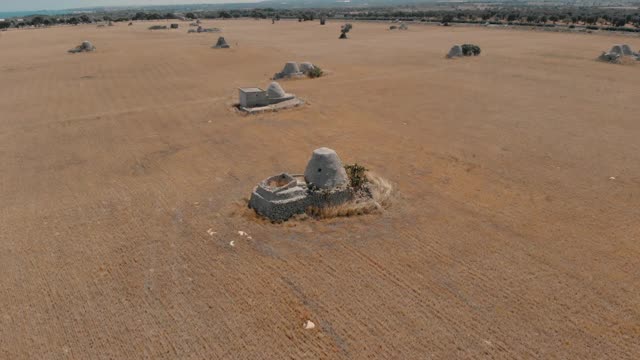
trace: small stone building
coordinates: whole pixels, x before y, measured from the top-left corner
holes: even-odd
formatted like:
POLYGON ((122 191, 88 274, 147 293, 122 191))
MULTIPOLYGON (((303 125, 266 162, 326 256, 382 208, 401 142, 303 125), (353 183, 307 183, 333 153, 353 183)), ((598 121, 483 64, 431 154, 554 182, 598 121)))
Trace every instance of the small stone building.
POLYGON ((259 214, 275 221, 287 220, 296 214, 302 214, 309 208, 321 208, 340 205, 354 198, 354 192, 340 158, 334 150, 326 148, 319 148, 314 151, 306 167, 304 177, 282 173, 268 178, 259 183, 253 190, 248 206, 253 209, 259 214))
POLYGON ((240 106, 247 108, 263 106, 269 105, 269 102, 266 91, 256 87, 252 87, 248 88, 240 88, 239 90, 240 106))
POLYGON ((295 95, 286 93, 282 87, 275 81, 268 86, 267 91, 257 87, 241 88, 239 90, 240 108, 250 108, 266 106, 279 103, 290 100, 295 99, 295 95))

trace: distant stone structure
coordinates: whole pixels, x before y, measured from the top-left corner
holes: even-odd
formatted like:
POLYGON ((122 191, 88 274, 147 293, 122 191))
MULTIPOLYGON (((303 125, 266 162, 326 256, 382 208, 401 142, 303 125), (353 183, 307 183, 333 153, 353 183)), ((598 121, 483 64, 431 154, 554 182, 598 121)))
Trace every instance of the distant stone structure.
POLYGON ((277 110, 297 106, 305 103, 294 95, 286 93, 282 87, 275 81, 270 83, 266 90, 255 87, 239 88, 239 109, 249 113, 261 112, 262 111, 277 110))
POLYGON ((307 75, 309 72, 313 71, 316 67, 315 65, 310 62, 301 62, 299 65, 300 70, 303 74, 307 75))
POLYGON ((625 44, 622 44, 621 46, 622 54, 625 56, 632 56, 637 54, 634 54, 629 45, 625 44))
POLYGON ((274 80, 296 78, 303 77, 309 75, 310 72, 317 68, 316 66, 310 62, 304 62, 298 63, 291 61, 286 63, 282 71, 275 74, 273 77, 274 80))
POLYGON ((629 45, 625 44, 616 44, 612 46, 609 52, 603 52, 598 59, 604 61, 614 63, 621 63, 623 59, 640 60, 640 54, 633 52, 629 45))
POLYGON ((68 50, 69 53, 92 52, 96 50, 96 49, 94 45, 91 42, 87 41, 83 41, 81 44, 73 49, 68 50))
POLYGON ((283 173, 268 178, 259 183, 252 193, 248 206, 253 209, 259 214, 268 218, 273 221, 281 221, 286 220, 297 214, 302 214, 310 207, 320 208, 339 205, 353 199, 355 194, 350 184, 342 162, 334 150, 326 148, 319 148, 314 151, 307 165, 304 177, 283 173))
POLYGON ((462 45, 454 45, 450 50, 446 57, 449 58, 454 58, 466 56, 476 56, 480 55, 481 51, 480 47, 476 45, 472 44, 464 44, 462 45))
POLYGON ((286 78, 300 77, 304 75, 300 70, 298 63, 290 61, 286 63, 282 71, 278 73, 275 74, 273 78, 275 80, 286 78))
POLYGON ((295 96, 291 94, 286 93, 279 83, 275 82, 275 81, 270 83, 266 91, 268 100, 270 104, 274 104, 293 99, 295 96))
POLYGON ((447 58, 449 58, 462 57, 463 55, 462 51, 462 47, 459 45, 454 45, 450 50, 448 54, 447 53, 447 58))
POLYGON ((227 43, 224 37, 219 37, 217 43, 212 47, 215 48, 230 48, 230 47, 227 43))
POLYGON ((172 23, 170 26, 171 29, 177 29, 179 28, 179 24, 176 23, 172 23))

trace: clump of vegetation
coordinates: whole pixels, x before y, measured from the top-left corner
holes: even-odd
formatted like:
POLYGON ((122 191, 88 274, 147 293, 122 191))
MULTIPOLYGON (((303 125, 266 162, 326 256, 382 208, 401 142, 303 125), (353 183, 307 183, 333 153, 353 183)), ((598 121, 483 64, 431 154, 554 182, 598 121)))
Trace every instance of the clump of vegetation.
POLYGON ((324 72, 323 71, 320 67, 316 66, 314 66, 307 74, 309 78, 318 78, 322 76, 323 76, 324 72))
POLYGON ((339 38, 342 39, 347 39, 347 35, 346 34, 353 28, 352 24, 348 23, 341 26, 341 34, 339 38))
POLYGON ((476 45, 470 44, 464 44, 460 47, 462 48, 462 52, 464 56, 476 56, 480 55, 481 51, 480 47, 476 45))
POLYGON ((167 26, 161 25, 155 25, 148 28, 150 30, 166 30, 167 28, 167 26))
POLYGON ((350 180, 350 183, 353 188, 357 190, 361 189, 365 184, 369 182, 366 173, 369 170, 363 166, 354 163, 353 165, 345 165, 344 167, 348 176, 350 180))

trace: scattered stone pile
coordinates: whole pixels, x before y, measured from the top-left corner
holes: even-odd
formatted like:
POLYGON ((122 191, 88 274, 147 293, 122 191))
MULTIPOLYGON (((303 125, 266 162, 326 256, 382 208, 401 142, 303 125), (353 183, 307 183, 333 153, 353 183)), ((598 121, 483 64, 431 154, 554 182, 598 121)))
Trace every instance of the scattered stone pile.
POLYGON ((480 55, 481 51, 480 47, 476 45, 472 44, 464 44, 462 45, 455 45, 452 47, 447 55, 447 58, 454 58, 466 56, 476 56, 480 55))
POLYGON ((70 50, 67 52, 71 53, 92 52, 96 50, 95 46, 90 42, 88 41, 83 41, 80 45, 70 50))
POLYGON ((317 66, 310 62, 303 62, 299 63, 291 61, 286 63, 282 71, 275 74, 273 77, 274 80, 283 79, 297 78, 307 76, 313 78, 322 76, 323 74, 322 70, 317 66))
POLYGON ((212 47, 215 48, 230 48, 230 47, 227 43, 224 37, 219 37, 217 43, 212 47))
POLYGON ((335 151, 327 148, 319 148, 314 151, 308 163, 303 176, 283 173, 268 178, 259 183, 252 193, 248 206, 253 209, 259 214, 268 218, 273 221, 281 221, 286 220, 297 214, 305 213, 308 208, 321 208, 340 205, 354 198, 356 194, 354 189, 351 185, 343 164, 335 151))
POLYGON ((629 45, 625 44, 617 44, 612 46, 611 50, 608 52, 604 52, 600 55, 599 60, 614 63, 621 63, 625 60, 640 60, 640 54, 633 52, 629 45))

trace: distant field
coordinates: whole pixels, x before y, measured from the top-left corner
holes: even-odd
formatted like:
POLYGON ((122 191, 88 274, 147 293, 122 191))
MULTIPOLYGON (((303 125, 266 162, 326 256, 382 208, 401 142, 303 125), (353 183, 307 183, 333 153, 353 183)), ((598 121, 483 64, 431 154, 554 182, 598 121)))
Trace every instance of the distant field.
POLYGON ((187 34, 186 22, 178 30, 149 32, 150 22, 99 28, 94 25, 5 32, 0 38, 0 309, 0 359, 186 358, 307 359, 345 358, 422 359, 637 359, 640 352, 640 136, 639 65, 613 65, 594 61, 601 52, 622 41, 639 51, 640 39, 626 36, 531 32, 473 27, 410 26, 409 31, 388 31, 389 24, 355 23, 348 40, 338 40, 340 22, 310 23, 243 20, 204 22, 203 26, 223 28, 220 34, 187 34), (346 163, 360 162, 393 183, 397 191, 393 205, 384 214, 272 224, 256 219, 245 207, 247 196, 260 180, 283 171, 302 172, 312 150, 323 145, 335 149, 346 163), (289 111, 242 117, 233 110, 238 86, 265 86, 286 61, 312 61, 330 73, 324 78, 280 82, 286 90, 306 99, 307 105, 289 111), (454 43, 476 43, 483 49, 480 57, 448 61, 443 57, 454 43), (95 43, 97 53, 71 55, 66 52, 86 39, 95 43), (233 48, 210 49, 222 34, 233 48), (314 330, 302 329, 306 319, 317 324, 314 330))

